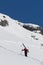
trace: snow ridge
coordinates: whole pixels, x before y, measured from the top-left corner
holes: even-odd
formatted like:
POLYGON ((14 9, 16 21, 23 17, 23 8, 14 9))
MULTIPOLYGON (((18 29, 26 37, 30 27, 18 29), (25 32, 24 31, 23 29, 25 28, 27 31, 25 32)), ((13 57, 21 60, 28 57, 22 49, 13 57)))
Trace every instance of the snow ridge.
POLYGON ((40 31, 43 31, 42 27, 40 31, 36 29, 37 27, 40 28, 40 26, 39 25, 36 25, 31 23, 31 24, 29 23, 29 24, 24 24, 24 23, 19 22, 18 20, 14 20, 14 19, 12 19, 12 18, 4 14, 0 13, 0 60, 1 62, 0 62, 0 65, 14 65, 15 64, 15 65, 43 65, 43 35, 39 34, 40 33, 40 31), (24 48, 22 44, 24 43, 27 48, 29 49, 28 57, 26 57, 24 56, 24 52, 21 51, 24 48), (25 25, 25 26, 30 26, 29 29, 32 27, 33 27, 32 30, 33 30, 34 27, 35 31, 31 31, 26 29, 26 28, 23 27, 25 25), (8 24, 7 26, 6 24, 8 24), (18 60, 18 59, 20 59, 18 60), (37 31, 36 30, 37 30, 37 31), (37 32, 37 33, 36 33, 37 32), (42 46, 41 45, 42 45, 42 46))

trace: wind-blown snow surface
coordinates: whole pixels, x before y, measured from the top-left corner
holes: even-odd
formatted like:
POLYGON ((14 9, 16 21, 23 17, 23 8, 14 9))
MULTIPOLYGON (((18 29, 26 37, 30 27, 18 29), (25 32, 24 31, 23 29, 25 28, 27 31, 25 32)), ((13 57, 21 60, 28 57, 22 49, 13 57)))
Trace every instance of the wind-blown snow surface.
POLYGON ((32 32, 25 29, 20 25, 17 23, 20 23, 16 20, 14 20, 8 16, 0 13, 0 20, 7 20, 9 25, 4 27, 0 25, 0 65, 43 65, 43 45, 42 47, 43 43, 43 36, 41 34, 32 32), (29 48, 29 50, 28 57, 25 57, 23 52, 21 51, 23 48, 22 42, 23 43, 24 43, 27 48, 29 48), (5 17, 6 18, 3 17, 4 15, 5 17))

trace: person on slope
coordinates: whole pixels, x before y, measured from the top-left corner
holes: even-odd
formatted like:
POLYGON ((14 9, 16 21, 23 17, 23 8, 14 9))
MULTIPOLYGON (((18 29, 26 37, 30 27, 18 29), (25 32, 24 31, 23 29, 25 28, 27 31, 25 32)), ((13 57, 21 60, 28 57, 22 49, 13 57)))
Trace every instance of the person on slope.
POLYGON ((25 56, 27 57, 27 53, 29 52, 29 49, 26 48, 24 44, 23 43, 24 49, 21 50, 24 51, 25 56))

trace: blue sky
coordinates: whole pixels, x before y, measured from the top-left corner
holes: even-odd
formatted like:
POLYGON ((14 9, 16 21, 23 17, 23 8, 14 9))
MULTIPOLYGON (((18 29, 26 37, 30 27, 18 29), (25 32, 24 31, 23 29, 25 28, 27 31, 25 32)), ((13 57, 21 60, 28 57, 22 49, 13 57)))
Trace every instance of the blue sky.
POLYGON ((25 23, 29 23, 40 24, 38 25, 43 26, 43 0, 0 0, 0 13, 3 13, 8 15, 15 19, 16 19, 25 23))

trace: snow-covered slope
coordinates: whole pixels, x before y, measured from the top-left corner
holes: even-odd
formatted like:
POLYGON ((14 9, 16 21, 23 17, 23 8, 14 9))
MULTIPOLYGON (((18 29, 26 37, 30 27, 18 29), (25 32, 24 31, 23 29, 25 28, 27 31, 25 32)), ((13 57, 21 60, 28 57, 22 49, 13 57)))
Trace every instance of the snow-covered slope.
MULTIPOLYGON (((23 27, 24 23, 18 22, 20 21, 15 20, 4 14, 0 13, 0 65, 43 65, 43 35, 42 35, 38 33, 32 32, 34 31, 27 30, 23 27), (27 48, 29 48, 29 50, 28 57, 25 57, 23 52, 21 50, 24 48, 22 44, 24 43, 27 48), (7 24, 6 22, 7 20, 7 24), (4 23, 3 24, 3 22, 4 22, 4 23)), ((36 27, 35 24, 34 27, 36 27)))

